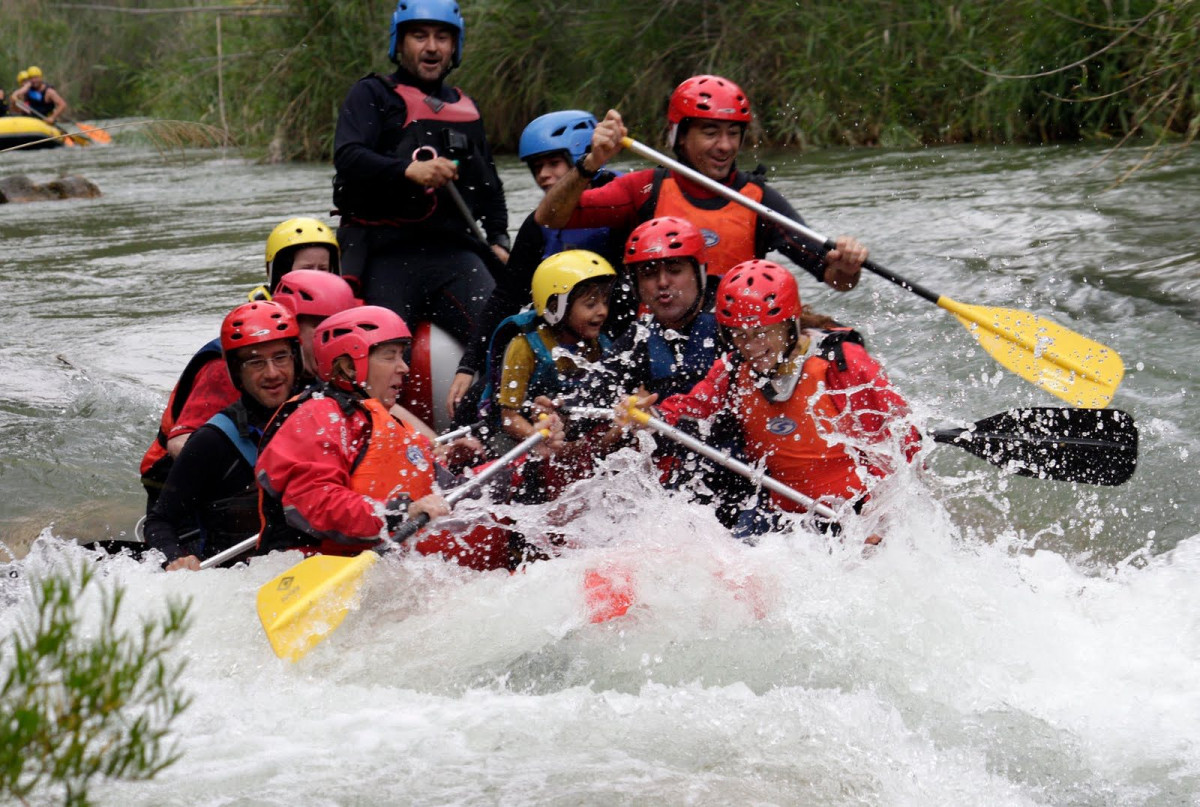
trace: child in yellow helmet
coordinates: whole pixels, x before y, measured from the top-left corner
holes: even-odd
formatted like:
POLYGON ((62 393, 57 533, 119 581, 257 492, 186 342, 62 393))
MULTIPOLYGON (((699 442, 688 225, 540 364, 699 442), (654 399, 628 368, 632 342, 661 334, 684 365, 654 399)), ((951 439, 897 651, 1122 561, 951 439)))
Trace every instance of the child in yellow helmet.
MULTIPOLYGON (((500 412, 500 425, 505 434, 520 441, 539 428, 535 414, 552 411, 559 402, 578 403, 611 398, 611 391, 600 389, 607 383, 599 364, 611 342, 602 332, 608 313, 608 303, 617 272, 603 257, 585 250, 568 250, 549 257, 536 268, 532 283, 533 311, 516 317, 523 332, 512 338, 505 351, 499 383, 494 391, 494 401, 500 412)), ((532 498, 553 498, 565 485, 590 471, 593 458, 610 443, 608 431, 594 434, 568 434, 569 441, 548 442, 543 452, 548 461, 535 486, 541 488, 532 498)))

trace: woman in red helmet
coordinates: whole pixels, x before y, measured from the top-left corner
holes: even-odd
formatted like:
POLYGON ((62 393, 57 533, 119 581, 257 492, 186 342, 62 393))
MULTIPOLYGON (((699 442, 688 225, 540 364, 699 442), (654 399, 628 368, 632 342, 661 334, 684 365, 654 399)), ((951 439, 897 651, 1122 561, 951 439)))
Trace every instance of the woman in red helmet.
MULTIPOLYGON (((909 461, 920 447, 920 434, 911 426, 894 435, 892 430, 909 411, 906 402, 891 386, 879 364, 868 355, 855 331, 803 330, 799 325, 800 300, 795 280, 783 266, 756 259, 736 266, 722 278, 717 290, 715 315, 725 343, 733 348, 714 363, 706 377, 689 392, 669 397, 658 406, 663 419, 672 424, 685 417, 706 420, 722 410, 734 412, 741 427, 744 451, 751 462, 764 462, 769 475, 812 499, 859 509, 869 494, 868 476, 885 477, 892 469, 891 439, 899 439, 909 461)), ((789 500, 773 496, 776 506, 792 512, 802 509, 789 500)), ((652 396, 641 403, 654 403, 652 396)))
MULTIPOLYGON (((546 227, 607 227, 628 232, 638 223, 659 216, 671 215, 689 220, 703 231, 708 249, 708 274, 720 276, 737 264, 778 250, 821 281, 842 292, 856 286, 868 250, 855 239, 844 235, 836 239, 836 248, 824 254, 797 240, 749 210, 661 167, 627 173, 601 188, 588 190, 588 179, 621 150, 621 140, 627 133, 619 113, 611 110, 593 132, 591 150, 547 193, 536 211, 536 221, 546 227)), ((737 170, 736 160, 752 117, 748 97, 735 83, 717 76, 703 75, 687 79, 673 91, 668 105, 669 142, 682 162, 793 220, 804 221, 781 195, 765 184, 762 176, 737 170)))
POLYGON ((413 336, 401 318, 390 310, 375 306, 361 306, 330 316, 316 328, 313 347, 318 376, 323 383, 288 402, 270 425, 255 473, 263 490, 263 527, 259 547, 264 551, 296 548, 328 554, 355 554, 376 544, 397 524, 422 512, 433 518, 450 512, 443 497, 434 493, 435 466, 431 441, 389 414, 408 368, 404 358, 413 336))
MULTIPOLYGON (((265 434, 256 472, 263 493, 260 550, 299 549, 307 553, 350 555, 374 547, 401 523, 423 512, 433 518, 449 513, 445 500, 434 491, 435 482, 448 486, 455 478, 436 463, 431 440, 390 413, 408 368, 405 356, 411 345, 411 333, 401 318, 389 309, 364 305, 331 316, 316 328, 313 345, 318 377, 323 383, 307 390, 283 406, 265 434)), ((508 564, 508 537, 504 532, 483 526, 454 542, 432 534, 415 542, 418 552, 443 552, 474 568, 502 568, 508 564)))
POLYGON ((300 365, 297 324, 291 313, 278 303, 262 301, 243 304, 226 316, 221 329, 220 344, 229 375, 241 396, 195 431, 171 467, 162 491, 147 516, 144 532, 146 542, 166 555, 168 569, 199 569, 200 561, 241 541, 259 531, 258 494, 254 473, 260 436, 277 408, 294 393, 300 365))

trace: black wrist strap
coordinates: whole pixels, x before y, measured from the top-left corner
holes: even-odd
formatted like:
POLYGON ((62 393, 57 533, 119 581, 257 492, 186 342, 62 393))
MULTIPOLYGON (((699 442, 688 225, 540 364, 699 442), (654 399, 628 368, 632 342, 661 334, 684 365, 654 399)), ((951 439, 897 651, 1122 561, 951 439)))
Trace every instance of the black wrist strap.
POLYGON ((590 180, 594 178, 600 169, 593 170, 589 171, 585 166, 585 161, 587 153, 579 158, 574 162, 574 166, 579 173, 586 179, 590 180))

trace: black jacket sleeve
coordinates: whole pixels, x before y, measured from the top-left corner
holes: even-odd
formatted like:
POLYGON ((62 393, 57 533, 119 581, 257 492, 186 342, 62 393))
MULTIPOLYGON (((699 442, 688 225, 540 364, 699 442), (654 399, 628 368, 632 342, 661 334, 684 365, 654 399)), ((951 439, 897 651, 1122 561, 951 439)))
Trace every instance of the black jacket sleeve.
MULTIPOLYGON (((781 252, 803 269, 812 275, 820 282, 824 282, 825 263, 824 258, 825 251, 823 245, 807 241, 760 217, 756 229, 756 254, 764 255, 772 251, 781 252)), ((764 186, 762 204, 786 217, 803 224, 803 220, 782 195, 770 186, 764 186)))
POLYGON ((148 514, 144 529, 145 542, 164 553, 169 562, 193 553, 192 544, 199 544, 199 529, 204 508, 210 504, 245 488, 253 480, 253 472, 230 441, 215 426, 205 425, 194 432, 173 464, 160 496, 148 514))
POLYGON ((353 182, 372 183, 377 182, 394 183, 405 181, 404 174, 411 160, 381 153, 378 150, 388 117, 399 116, 402 121, 405 111, 403 101, 393 93, 388 93, 384 84, 372 76, 358 81, 351 87, 339 112, 335 132, 334 166, 338 174, 353 182))

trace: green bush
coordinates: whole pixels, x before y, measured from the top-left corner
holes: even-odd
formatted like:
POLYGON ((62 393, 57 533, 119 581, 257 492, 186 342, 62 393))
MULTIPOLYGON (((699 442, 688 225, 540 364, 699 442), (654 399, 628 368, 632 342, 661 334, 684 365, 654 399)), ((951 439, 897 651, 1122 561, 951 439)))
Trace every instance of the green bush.
POLYGON ((33 583, 31 606, 17 629, 0 646, 0 800, 59 797, 68 805, 88 805, 88 788, 93 779, 140 780, 150 779, 180 758, 176 744, 168 739, 171 725, 191 703, 178 684, 184 662, 171 662, 170 651, 188 628, 187 605, 170 601, 165 616, 141 621, 140 628, 127 632, 117 625, 125 589, 100 587, 94 568, 82 568, 49 576, 33 583), (81 607, 99 596, 98 619, 85 617, 81 607))
MULTIPOLYGON (((1175 0, 967 0, 949 4, 932 0, 857 0, 841 3, 752 0, 724 5, 703 0, 578 0, 570 5, 548 0, 466 0, 467 42, 463 67, 451 76, 478 101, 494 148, 512 150, 525 123, 538 114, 570 106, 602 112, 616 106, 640 138, 654 143, 664 128, 665 99, 673 86, 690 75, 711 71, 738 81, 750 94, 765 143, 803 146, 1065 141, 1159 135, 1191 142, 1200 127, 1200 3, 1175 0)), ((134 14, 132 6, 179 6, 175 0, 119 0, 131 8, 67 12, 48 0, 0 0, 0 26, 16 35, 0 41, 0 56, 19 66, 39 57, 81 109, 187 120, 228 128, 236 143, 283 157, 328 160, 339 105, 351 83, 368 72, 390 70, 386 57, 392 0, 261 0, 216 13, 134 14)))

